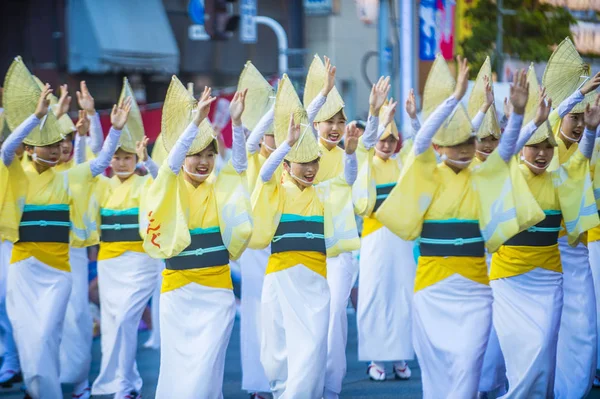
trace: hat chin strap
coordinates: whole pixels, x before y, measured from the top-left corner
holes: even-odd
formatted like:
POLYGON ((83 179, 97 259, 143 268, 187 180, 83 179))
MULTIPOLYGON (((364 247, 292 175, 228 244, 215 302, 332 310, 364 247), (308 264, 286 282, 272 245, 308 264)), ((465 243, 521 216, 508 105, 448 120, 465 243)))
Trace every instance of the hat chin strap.
POLYGON ((575 143, 579 142, 579 139, 575 139, 567 136, 563 131, 564 130, 560 129, 560 132, 563 137, 569 141, 573 143, 575 143))
POLYGON ((309 182, 301 178, 296 176, 292 171, 290 167, 290 173, 289 173, 291 177, 300 182, 309 186, 313 185, 313 183, 311 182, 309 182))
POLYGON ((476 149, 476 153, 483 155, 487 157, 487 156, 491 155, 491 153, 487 153, 483 151, 477 150, 476 149))
POLYGON ((194 173, 188 170, 184 164, 183 168, 186 173, 191 176, 198 178, 205 178, 209 176, 210 176, 210 172, 209 174, 202 174, 194 173))
POLYGON ((544 171, 550 166, 549 162, 545 167, 539 167, 531 163, 524 158, 526 157, 521 156, 521 160, 530 167, 536 170, 540 171, 544 171))
POLYGON ((337 145, 338 144, 343 140, 344 136, 345 135, 341 135, 339 139, 335 141, 326 139, 327 138, 321 137, 319 138, 329 144, 337 145))
POLYGON ((380 155, 380 157, 384 156, 385 157, 390 157, 394 154, 390 154, 380 151, 376 148, 374 149, 376 154, 379 155, 380 155))
POLYGON ((271 152, 273 152, 277 149, 272 147, 271 147, 268 145, 263 141, 261 145, 265 147, 265 148, 271 152))
POLYGON ((447 162, 453 165, 461 167, 465 167, 470 165, 472 161, 472 159, 468 161, 460 161, 448 158, 445 154, 442 154, 440 158, 441 161, 443 162, 447 162))
POLYGON ((41 162, 51 166, 54 166, 58 164, 60 162, 58 161, 52 161, 44 159, 38 156, 34 153, 32 156, 33 161, 36 162, 41 162))
POLYGON ((130 176, 135 173, 135 170, 128 172, 119 172, 113 171, 114 174, 121 177, 126 177, 130 176))

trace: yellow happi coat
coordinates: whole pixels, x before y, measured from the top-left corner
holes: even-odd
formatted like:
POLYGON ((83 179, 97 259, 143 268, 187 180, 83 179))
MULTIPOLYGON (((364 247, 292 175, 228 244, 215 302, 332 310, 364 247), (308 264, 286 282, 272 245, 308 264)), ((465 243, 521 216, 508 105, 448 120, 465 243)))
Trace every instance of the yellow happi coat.
MULTIPOLYGON (((142 212, 148 218, 148 222, 143 247, 152 258, 168 259, 181 253, 191 242, 190 230, 199 229, 218 229, 231 259, 238 259, 245 249, 252 233, 252 220, 250 212, 250 204, 245 173, 238 174, 229 162, 216 177, 212 175, 196 188, 185 180, 183 173, 174 174, 166 162, 160 167, 157 178, 149 188, 142 212)), ((172 270, 166 269, 163 273, 163 281, 162 292, 170 291, 192 283, 218 288, 232 289, 229 264, 219 266, 182 270, 172 270)))
MULTIPOLYGON (((3 221, 0 227, 3 238, 15 242, 10 263, 15 263, 26 259, 32 256, 49 266, 65 271, 70 271, 69 258, 69 245, 78 248, 82 248, 98 243, 98 236, 95 213, 97 206, 97 201, 93 192, 93 179, 89 164, 85 163, 72 168, 66 172, 57 173, 52 167, 40 174, 31 162, 27 163, 22 168, 22 163, 17 159, 8 167, 0 164, 0 180, 10 181, 2 208, 3 221), (24 209, 40 209, 47 206, 60 207, 68 207, 70 216, 70 243, 36 242, 18 242, 18 231, 24 209), (17 185, 26 186, 25 190, 17 185)), ((47 226, 50 235, 52 226, 47 226)))
MULTIPOLYGON (((514 196, 514 189, 523 190, 522 181, 511 179, 511 165, 516 164, 516 159, 506 164, 496 152, 492 153, 484 163, 456 173, 444 163, 437 164, 433 149, 429 149, 423 153, 416 156, 413 150, 408 155, 397 184, 376 213, 377 219, 393 232, 405 240, 416 240, 420 235, 425 221, 440 223, 448 222, 477 223, 488 251, 493 253, 508 239, 523 229, 531 226, 544 218, 533 198, 524 197, 517 206, 514 196)), ((420 256, 415 283, 415 292, 441 281, 454 274, 458 274, 473 281, 483 284, 489 284, 485 257, 460 257, 420 256)))

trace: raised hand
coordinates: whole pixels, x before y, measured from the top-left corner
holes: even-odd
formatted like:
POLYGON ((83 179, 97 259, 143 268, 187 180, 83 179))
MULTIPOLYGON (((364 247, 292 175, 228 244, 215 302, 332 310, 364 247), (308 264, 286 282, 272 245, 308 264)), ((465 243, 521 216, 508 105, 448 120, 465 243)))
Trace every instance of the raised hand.
POLYGON ((111 113, 111 117, 110 117, 113 128, 119 131, 123 129, 127 121, 129 113, 131 109, 132 99, 131 97, 128 97, 118 105, 114 105, 111 113))
POLYGON ((212 90, 210 87, 205 86, 204 90, 198 102, 197 107, 197 112, 194 119, 194 123, 198 126, 209 114, 211 105, 217 98, 211 96, 212 90))
POLYGON ((370 112, 373 116, 377 117, 381 108, 385 102, 391 87, 390 83, 390 76, 384 78, 383 76, 379 78, 377 83, 372 86, 372 88, 369 99, 370 112))
POLYGON ((510 88, 510 101, 513 107, 514 112, 520 115, 523 115, 525 111, 525 107, 527 103, 529 91, 529 84, 527 81, 527 75, 525 70, 520 70, 513 76, 513 82, 510 88))
POLYGON ((68 112, 69 110, 72 98, 68 94, 68 88, 67 84, 65 84, 60 86, 60 96, 58 102, 57 112, 56 115, 57 119, 68 112))
POLYGON ((34 113, 37 118, 40 119, 44 117, 48 113, 49 107, 50 102, 48 98, 53 91, 48 83, 46 84, 42 90, 38 102, 36 109, 34 113))
POLYGON ((236 92, 229 106, 229 110, 232 121, 234 126, 241 126, 242 122, 241 117, 245 108, 245 98, 249 89, 244 89, 246 90, 236 92))
POLYGON ((454 93, 453 94, 456 100, 459 101, 461 100, 466 92, 468 85, 468 80, 469 72, 468 61, 465 57, 464 59, 459 55, 457 58, 457 81, 454 93))
POLYGON ((406 101, 405 108, 407 113, 411 119, 416 119, 417 117, 417 110, 416 101, 414 93, 414 89, 411 89, 409 93, 408 97, 406 101))
POLYGON ((485 101, 480 110, 482 112, 485 114, 492 105, 494 102, 494 94, 492 88, 492 84, 490 81, 488 76, 484 76, 485 92, 485 101))
POLYGON ((144 137, 141 141, 137 141, 136 144, 136 153, 140 162, 146 162, 148 159, 148 155, 147 146, 149 141, 148 137, 144 136, 144 137))
POLYGON ((538 127, 540 126, 547 120, 552 108, 552 99, 547 99, 546 88, 543 88, 540 94, 539 98, 538 107, 534 121, 535 125, 538 127))
POLYGON ((326 76, 326 80, 322 89, 321 94, 326 97, 331 91, 335 85, 336 67, 331 65, 331 61, 328 57, 324 56, 325 64, 326 76))
POLYGON ((292 112, 290 119, 287 142, 290 147, 293 147, 299 139, 301 131, 301 128, 299 124, 295 124, 294 119, 294 115, 292 112))
POLYGON ((506 120, 507 119, 509 118, 513 111, 513 107, 508 98, 506 97, 505 96, 504 102, 503 109, 506 120))
POLYGON ((86 136, 89 130, 90 126, 90 122, 88 119, 84 110, 79 110, 78 112, 78 116, 79 118, 76 124, 76 128, 78 135, 82 136, 86 136))
POLYGON ((396 111, 398 102, 391 98, 389 103, 380 119, 380 123, 385 127, 387 127, 394 119, 394 118, 396 111))
POLYGON ((598 72, 585 83, 580 90, 583 95, 585 95, 591 92, 596 90, 600 85, 600 72, 598 72))
POLYGON ((356 126, 356 122, 352 122, 346 126, 345 141, 345 150, 346 154, 351 155, 356 151, 358 144, 359 139, 362 134, 361 130, 356 126))
POLYGON ((95 115, 96 111, 95 110, 95 102, 88 89, 85 81, 80 81, 80 91, 77 91, 76 93, 79 106, 81 109, 85 110, 88 115, 91 116, 95 115))
POLYGON ((584 117, 586 128, 590 130, 595 131, 600 123, 600 95, 598 95, 593 105, 588 103, 585 110, 584 117))

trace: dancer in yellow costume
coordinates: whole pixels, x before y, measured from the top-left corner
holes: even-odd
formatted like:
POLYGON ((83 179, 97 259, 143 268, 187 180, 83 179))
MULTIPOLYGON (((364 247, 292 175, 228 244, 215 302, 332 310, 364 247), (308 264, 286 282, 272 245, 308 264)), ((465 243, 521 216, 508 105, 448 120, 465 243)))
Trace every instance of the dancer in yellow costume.
POLYGON ((586 132, 579 151, 558 171, 548 172, 556 145, 556 141, 546 120, 551 107, 551 101, 545 101, 545 90, 540 90, 533 66, 529 68, 530 98, 527 106, 525 119, 533 122, 535 128, 520 136, 518 146, 525 144, 521 155, 523 162, 518 172, 524 176, 531 193, 546 216, 541 222, 511 238, 493 256, 490 276, 494 297, 493 314, 495 327, 505 359, 509 386, 506 398, 540 397, 553 397, 554 391, 557 345, 563 300, 563 278, 558 239, 562 219, 567 229, 569 240, 576 241, 581 233, 598 223, 595 209, 591 214, 587 210, 591 204, 595 208, 592 191, 589 182, 588 160, 591 155, 595 133, 586 132))
MULTIPOLYGON (((466 91, 468 76, 467 62, 459 57, 458 80, 453 94, 432 113, 418 132, 396 185, 374 216, 391 231, 405 240, 413 240, 420 236, 420 255, 416 274, 413 315, 413 340, 421 368, 424 398, 454 397, 471 398, 477 395, 482 364, 491 326, 492 293, 488 283, 485 249, 493 252, 508 238, 516 234, 522 226, 527 227, 538 220, 519 216, 513 195, 513 186, 509 166, 522 122, 522 115, 527 99, 527 87, 524 73, 520 74, 511 89, 511 98, 515 111, 497 149, 479 167, 469 168, 475 153, 475 138, 466 110, 459 102, 466 91), (432 140, 438 147, 444 162, 437 164, 431 145, 432 140)), ((440 77, 440 89, 446 90, 455 86, 447 67, 440 77)))
POLYGON ((161 344, 161 361, 156 397, 160 399, 171 398, 221 398, 222 394, 225 354, 231 333, 235 314, 235 303, 228 260, 239 258, 246 247, 252 232, 249 195, 246 189, 245 172, 247 165, 244 130, 241 122, 246 92, 237 92, 230 106, 233 128, 232 160, 215 177, 213 173, 217 151, 214 133, 206 118, 213 100, 210 88, 205 88, 198 104, 177 78, 173 76, 164 105, 161 136, 170 155, 161 167, 147 194, 143 213, 149 220, 143 247, 150 256, 166 260, 160 304, 161 344))
MULTIPOLYGON (((141 317, 155 286, 161 261, 150 257, 144 252, 140 229, 143 233, 148 219, 139 211, 149 186, 158 173, 158 167, 148 155, 146 148, 148 140, 145 135, 140 111, 136 103, 132 101, 132 108, 128 121, 123 130, 118 148, 110 162, 114 175, 111 179, 99 175, 96 180, 96 193, 100 207, 100 248, 98 256, 98 275, 101 316, 101 336, 102 358, 99 374, 92 387, 92 395, 113 395, 117 399, 134 399, 140 396, 142 381, 135 361, 137 349, 137 331, 141 317), (137 160, 142 162, 149 171, 149 175, 142 177, 135 173, 137 160)), ((125 78, 120 98, 133 97, 133 91, 125 78)))
MULTIPOLYGON (((559 246, 564 273, 563 280, 564 302, 558 343, 555 394, 557 398, 585 397, 591 388, 596 372, 598 344, 597 315, 593 275, 590 264, 586 236, 574 246, 569 245, 567 237, 560 233, 559 246)), ((590 68, 581 58, 572 42, 567 38, 556 49, 549 60, 543 78, 543 85, 547 88, 548 94, 557 104, 561 104, 548 118, 558 144, 550 170, 556 170, 559 166, 569 161, 578 148, 586 122, 584 112, 588 104, 593 104, 597 95, 595 91, 600 84, 600 73, 590 78, 590 68)))
MULTIPOLYGON (((242 376, 242 389, 248 392, 253 398, 262 398, 265 392, 270 392, 269 383, 260 360, 260 339, 261 329, 260 302, 265 272, 271 248, 255 249, 248 247, 240 259, 241 278, 240 337, 242 376)), ((238 83, 238 91, 248 90, 246 101, 247 106, 242 117, 243 125, 251 131, 246 144, 248 163, 247 179, 249 192, 252 193, 261 168, 265 161, 275 149, 273 128, 275 91, 249 60, 243 70, 238 83)), ((281 167, 278 171, 280 176, 281 167)))
MULTIPOLYGON (((304 104, 307 108, 309 123, 313 120, 314 104, 319 98, 328 97, 314 117, 313 132, 318 141, 320 152, 320 167, 315 179, 316 184, 340 177, 344 169, 344 150, 338 145, 343 138, 346 127, 346 116, 344 112, 344 103, 335 86, 335 69, 326 56, 324 64, 319 57, 315 56, 308 73, 304 95, 304 104)), ((346 310, 351 291, 357 272, 351 253, 347 252, 327 259, 327 280, 331 295, 327 361, 324 399, 333 399, 338 397, 346 371, 347 315, 346 310)), ((390 89, 389 78, 382 78, 373 86, 369 101, 370 105, 370 114, 363 138, 363 143, 367 149, 373 148, 377 142, 377 136, 379 121, 379 111, 385 100, 390 89)), ((354 201, 357 202, 357 212, 362 213, 359 196, 366 200, 367 192, 366 179, 359 179, 356 184, 354 201)), ((351 129, 356 127, 352 124, 351 129)))
POLYGON ((355 127, 347 130, 343 175, 315 185, 319 169, 319 147, 309 124, 309 118, 286 74, 279 85, 275 106, 275 136, 277 148, 263 165, 252 198, 255 225, 252 240, 260 247, 271 245, 271 255, 267 266, 262 295, 262 325, 261 360, 275 398, 322 398, 325 387, 325 371, 323 367, 326 361, 330 298, 329 287, 326 279, 327 271, 326 257, 358 249, 359 243, 353 211, 351 186, 357 177, 357 162, 354 154, 360 131, 355 127), (274 174, 282 162, 288 177, 282 181, 274 174))
MULTIPOLYGON (((28 394, 34 398, 56 398, 62 396, 59 375, 59 348, 67 305, 72 283, 69 259, 69 245, 83 247, 95 244, 98 238, 93 210, 95 201, 91 188, 91 181, 107 167, 116 148, 121 131, 126 122, 130 106, 130 100, 114 107, 111 117, 113 127, 97 159, 73 168, 64 173, 55 173, 52 167, 59 163, 61 134, 58 122, 54 114, 48 112, 49 102, 46 98, 52 92, 47 84, 42 91, 18 57, 10 67, 5 83, 5 102, 9 125, 15 129, 2 148, 2 160, 0 174, 18 182, 19 187, 12 187, 9 193, 11 198, 3 204, 1 228, 4 236, 17 241, 13 248, 7 283, 7 307, 19 353, 28 394), (12 162, 16 146, 23 141, 32 160, 23 170, 18 163, 12 162), (37 108, 34 96, 39 98, 37 108), (14 205, 24 203, 24 208, 14 205)), ((90 394, 82 391, 83 397, 90 394)))

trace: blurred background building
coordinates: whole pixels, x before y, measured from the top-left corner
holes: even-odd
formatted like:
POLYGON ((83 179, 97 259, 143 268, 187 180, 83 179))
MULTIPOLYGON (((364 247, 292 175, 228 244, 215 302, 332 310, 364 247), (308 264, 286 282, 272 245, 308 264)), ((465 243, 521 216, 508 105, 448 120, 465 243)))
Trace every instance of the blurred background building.
MULTIPOLYGON (((275 83, 281 72, 288 72, 301 92, 308 66, 314 54, 328 55, 338 67, 338 86, 346 102, 346 112, 350 118, 367 118, 370 85, 381 75, 391 75, 393 79, 393 96, 403 101, 412 86, 420 94, 435 55, 440 52, 449 60, 462 53, 470 58, 474 75, 486 55, 491 55, 497 80, 497 100, 502 101, 507 85, 501 83, 510 79, 515 70, 534 62, 541 73, 554 46, 569 35, 595 71, 599 69, 600 39, 600 0, 1 0, 0 8, 0 73, 5 73, 14 56, 21 55, 32 72, 55 87, 66 82, 73 94, 80 80, 86 80, 99 109, 108 109, 119 95, 123 77, 128 76, 143 110, 147 133, 153 139, 160 131, 161 106, 172 74, 177 74, 183 82, 193 82, 198 90, 209 84, 224 98, 220 109, 227 113, 226 100, 233 94, 240 71, 247 60, 251 60, 263 74, 275 83), (282 49, 282 38, 288 42, 282 49)), ((399 124, 406 127, 402 112, 398 112, 399 124)), ((213 119, 228 119, 213 112, 213 119)), ((222 132, 228 136, 226 121, 222 132)))

